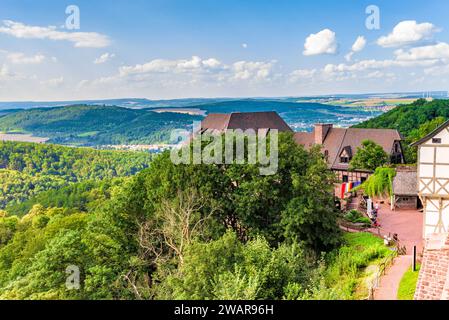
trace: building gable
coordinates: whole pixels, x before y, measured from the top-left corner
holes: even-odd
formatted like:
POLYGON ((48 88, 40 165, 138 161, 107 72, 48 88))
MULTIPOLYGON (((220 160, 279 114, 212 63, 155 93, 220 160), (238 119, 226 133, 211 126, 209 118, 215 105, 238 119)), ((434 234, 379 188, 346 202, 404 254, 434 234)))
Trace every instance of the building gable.
POLYGON ((410 145, 412 146, 420 146, 424 144, 444 144, 449 145, 449 119, 435 130, 427 135, 421 139, 410 145), (441 141, 439 142, 433 141, 434 137, 436 139, 441 139, 441 141))

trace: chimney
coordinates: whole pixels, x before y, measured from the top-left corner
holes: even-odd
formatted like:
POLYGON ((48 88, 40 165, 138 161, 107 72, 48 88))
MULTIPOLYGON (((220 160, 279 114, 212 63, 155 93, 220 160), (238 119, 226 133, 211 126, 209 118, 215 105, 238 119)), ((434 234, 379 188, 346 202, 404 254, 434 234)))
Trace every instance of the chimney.
POLYGON ((333 126, 333 124, 315 124, 314 129, 314 143, 317 144, 322 145, 329 131, 333 126))

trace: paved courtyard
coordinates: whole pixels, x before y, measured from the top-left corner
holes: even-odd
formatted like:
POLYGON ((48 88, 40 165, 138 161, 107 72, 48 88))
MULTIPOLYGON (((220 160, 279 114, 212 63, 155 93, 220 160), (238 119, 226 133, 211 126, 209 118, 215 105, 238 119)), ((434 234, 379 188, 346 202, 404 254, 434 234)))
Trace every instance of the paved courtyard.
MULTIPOLYGON (((378 222, 380 225, 380 233, 382 236, 397 233, 401 244, 401 246, 406 246, 408 255, 413 254, 413 246, 416 245, 418 255, 422 253, 423 247, 423 213, 416 210, 401 210, 391 211, 389 205, 382 204, 378 216, 378 222)), ((378 229, 371 229, 370 231, 374 233, 378 233, 378 229)))

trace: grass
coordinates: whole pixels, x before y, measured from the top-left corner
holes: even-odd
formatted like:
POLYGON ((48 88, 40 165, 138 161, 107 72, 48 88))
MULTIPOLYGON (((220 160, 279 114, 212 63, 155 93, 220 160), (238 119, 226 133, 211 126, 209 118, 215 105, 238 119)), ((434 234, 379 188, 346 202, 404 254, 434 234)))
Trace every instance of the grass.
POLYGON ((413 272, 411 267, 405 274, 404 274, 401 280, 399 287, 397 296, 398 300, 413 300, 418 278, 419 273, 420 265, 417 266, 417 271, 413 272))
POLYGON ((87 132, 79 134, 78 133, 78 137, 82 137, 80 138, 87 137, 91 137, 96 135, 100 132, 98 131, 90 131, 92 132, 87 132))
POLYGON ((318 299, 349 300, 365 299, 368 295, 368 282, 377 271, 377 264, 383 259, 391 253, 391 250, 383 245, 383 240, 369 233, 346 233, 344 236, 345 243, 343 246, 329 254, 326 258, 326 267, 323 276, 323 282, 313 298, 318 299))

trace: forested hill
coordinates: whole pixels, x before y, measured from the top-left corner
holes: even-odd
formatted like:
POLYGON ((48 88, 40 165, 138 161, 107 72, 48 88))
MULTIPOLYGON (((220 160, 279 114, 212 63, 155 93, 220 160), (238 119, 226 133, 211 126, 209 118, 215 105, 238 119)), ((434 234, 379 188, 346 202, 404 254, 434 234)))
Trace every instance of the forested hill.
POLYGON ((70 106, 47 108, 41 108, 7 113, 0 116, 0 132, 18 132, 31 133, 37 136, 50 138, 52 143, 90 146, 95 145, 122 144, 141 143, 139 144, 165 142, 169 140, 171 129, 185 128, 196 120, 200 120, 202 117, 176 113, 159 113, 150 111, 146 109, 133 109, 111 106, 104 106, 74 105, 70 106))
POLYGON ((397 129, 406 137, 410 135, 414 129, 419 129, 421 125, 433 120, 438 117, 441 117, 445 119, 449 119, 449 100, 439 100, 427 101, 423 99, 420 99, 411 104, 399 106, 392 110, 377 117, 353 126, 356 128, 384 128, 397 129))
POLYGON ((0 142, 0 208, 4 207, 10 201, 20 202, 34 195, 46 190, 58 188, 74 182, 109 179, 133 175, 150 165, 151 156, 145 153, 110 151, 102 151, 86 148, 74 148, 45 144, 6 142, 0 142))
POLYGON ((420 99, 409 105, 401 105, 390 111, 377 117, 361 123, 353 127, 356 128, 381 128, 398 129, 404 138, 402 145, 405 153, 406 162, 412 164, 417 162, 417 147, 410 147, 410 144, 424 137, 446 121, 449 117, 449 100, 438 100, 428 101, 420 99))

